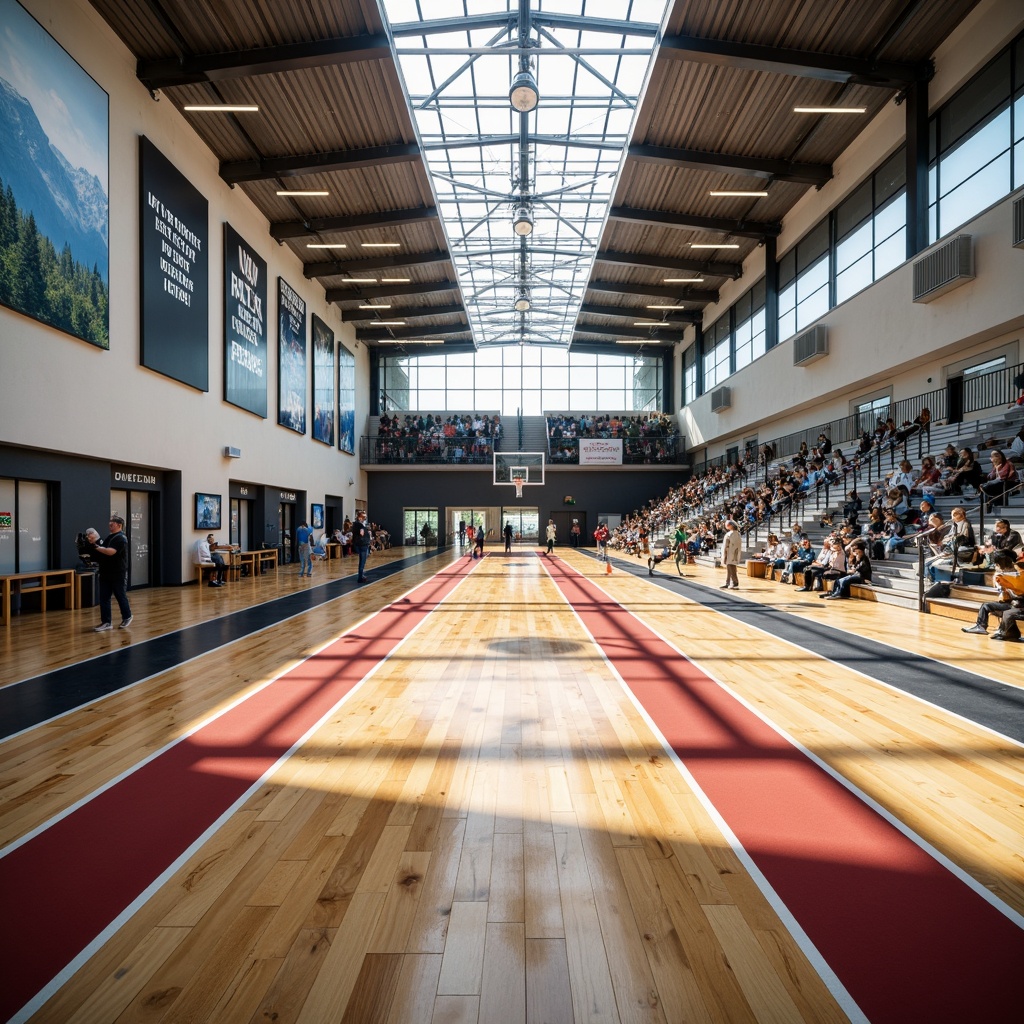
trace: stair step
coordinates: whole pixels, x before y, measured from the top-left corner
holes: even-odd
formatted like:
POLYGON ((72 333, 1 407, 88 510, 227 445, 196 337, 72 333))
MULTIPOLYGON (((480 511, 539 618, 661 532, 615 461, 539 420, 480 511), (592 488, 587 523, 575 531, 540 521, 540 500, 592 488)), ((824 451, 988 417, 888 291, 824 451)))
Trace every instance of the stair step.
POLYGON ((975 622, 978 612, 978 603, 950 598, 926 599, 926 606, 930 614, 962 621, 975 622))

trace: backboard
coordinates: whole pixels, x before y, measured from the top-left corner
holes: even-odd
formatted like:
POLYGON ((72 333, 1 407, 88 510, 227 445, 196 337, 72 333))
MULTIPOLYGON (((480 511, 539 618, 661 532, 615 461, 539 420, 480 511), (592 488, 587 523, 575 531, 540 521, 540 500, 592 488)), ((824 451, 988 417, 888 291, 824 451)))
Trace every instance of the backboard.
POLYGON ((520 481, 519 486, 530 485, 543 485, 545 473, 545 456, 543 452, 494 452, 493 483, 497 485, 516 485, 516 480, 520 481))

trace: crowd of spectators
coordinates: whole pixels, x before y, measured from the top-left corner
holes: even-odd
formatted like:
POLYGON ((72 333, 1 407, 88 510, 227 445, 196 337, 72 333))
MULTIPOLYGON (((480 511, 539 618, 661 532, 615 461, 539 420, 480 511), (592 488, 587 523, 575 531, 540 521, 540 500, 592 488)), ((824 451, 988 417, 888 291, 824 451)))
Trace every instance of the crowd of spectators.
POLYGON ((495 449, 500 447, 503 429, 499 414, 454 414, 444 418, 429 413, 425 416, 408 414, 400 421, 398 415, 380 417, 376 442, 376 460, 380 462, 441 462, 461 464, 485 463, 491 461, 495 449))
POLYGON ((547 416, 547 426, 550 462, 564 464, 579 464, 579 451, 578 440, 582 438, 619 439, 623 440, 623 461, 627 463, 657 464, 675 462, 678 437, 678 427, 673 417, 660 413, 643 414, 630 416, 613 414, 593 415, 583 413, 577 416, 556 414, 547 416))

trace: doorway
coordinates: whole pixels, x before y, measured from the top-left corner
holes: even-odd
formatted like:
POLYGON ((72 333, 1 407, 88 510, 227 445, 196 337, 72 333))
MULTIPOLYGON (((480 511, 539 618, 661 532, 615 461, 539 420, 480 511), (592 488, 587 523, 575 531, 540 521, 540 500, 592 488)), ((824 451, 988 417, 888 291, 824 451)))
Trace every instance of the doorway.
POLYGON ((278 553, 280 564, 291 563, 293 550, 292 539, 296 525, 296 504, 288 502, 280 502, 278 510, 278 526, 280 542, 278 553))
POLYGON ((539 542, 540 535, 539 522, 539 509, 535 507, 527 507, 516 506, 501 508, 501 530, 503 530, 505 522, 511 523, 514 533, 514 543, 522 543, 535 544, 539 542))
POLYGON ((252 502, 241 498, 231 498, 229 508, 229 543, 238 546, 240 550, 250 550, 252 546, 251 541, 252 502))
POLYGON ((111 514, 121 516, 125 522, 124 530, 128 543, 129 554, 128 575, 128 588, 133 589, 152 585, 154 576, 152 561, 154 548, 153 535, 154 529, 151 492, 120 489, 112 489, 110 493, 111 514))

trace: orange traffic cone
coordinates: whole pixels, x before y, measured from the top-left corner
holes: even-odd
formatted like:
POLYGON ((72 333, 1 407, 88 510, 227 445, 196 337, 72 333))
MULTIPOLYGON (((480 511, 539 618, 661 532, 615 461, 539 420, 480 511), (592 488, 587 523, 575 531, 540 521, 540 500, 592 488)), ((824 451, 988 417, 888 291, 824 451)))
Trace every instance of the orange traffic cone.
POLYGON ((606 562, 606 574, 610 575, 611 573, 612 575, 612 567, 611 565, 610 560, 606 562))

